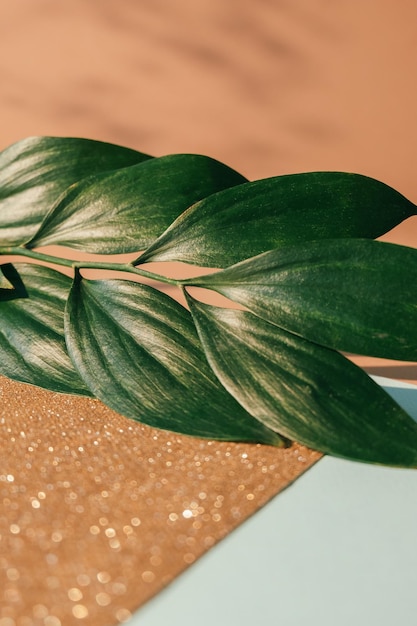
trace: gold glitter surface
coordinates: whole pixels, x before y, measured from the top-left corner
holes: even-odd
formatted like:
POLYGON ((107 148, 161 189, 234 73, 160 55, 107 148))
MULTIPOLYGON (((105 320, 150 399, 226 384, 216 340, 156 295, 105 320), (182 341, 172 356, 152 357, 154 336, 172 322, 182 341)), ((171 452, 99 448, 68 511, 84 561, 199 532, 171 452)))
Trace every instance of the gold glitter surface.
POLYGON ((57 394, 0 377, 0 626, 64 626, 68 624, 111 625, 127 621, 135 609, 157 592, 207 550, 320 458, 319 454, 297 445, 285 450, 259 445, 221 443, 190 438, 150 428, 122 417, 95 400, 57 394))

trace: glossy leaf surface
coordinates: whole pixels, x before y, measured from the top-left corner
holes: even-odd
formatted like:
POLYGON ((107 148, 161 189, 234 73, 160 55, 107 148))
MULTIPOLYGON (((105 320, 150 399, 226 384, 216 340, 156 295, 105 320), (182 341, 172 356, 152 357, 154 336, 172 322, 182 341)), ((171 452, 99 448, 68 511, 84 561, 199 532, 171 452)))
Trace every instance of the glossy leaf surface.
POLYGON ((182 261, 209 267, 224 267, 274 248, 310 240, 333 238, 376 238, 416 212, 416 206, 395 190, 381 182, 361 175, 335 172, 313 172, 275 177, 244 184, 208 197, 190 208, 174 222, 148 250, 138 259, 137 263, 149 261, 182 261))
POLYGON ((417 467, 417 423, 360 369, 338 353, 286 332, 248 312, 214 307, 190 299, 191 310, 209 362, 226 389, 255 417, 284 436, 326 453, 351 459, 394 466, 417 467))
POLYGON ((348 239, 316 242, 270 251, 219 272, 189 282, 210 288, 243 305, 260 317, 311 340, 335 349, 360 354, 403 360, 417 361, 417 250, 402 246, 370 240, 348 239))
POLYGON ((82 181, 69 189, 46 218, 39 231, 28 245, 32 248, 52 244, 59 244, 93 253, 116 254, 142 250, 153 241, 190 205, 204 197, 227 187, 241 183, 245 180, 240 174, 217 161, 200 155, 170 155, 153 159, 141 164, 82 181))
POLYGON ((0 266, 0 373, 13 379, 39 386, 54 391, 83 395, 91 395, 87 388, 81 380, 68 355, 64 337, 64 312, 66 300, 71 286, 71 279, 51 269, 31 264, 18 263, 14 265, 4 264, 0 266))
POLYGON ((158 428, 166 429, 190 435, 227 440, 256 441, 280 445, 280 437, 250 416, 221 386, 206 362, 189 312, 168 296, 152 288, 134 282, 117 280, 87 281, 77 276, 71 291, 66 314, 66 335, 70 353, 75 364, 94 395, 119 413, 158 428))
POLYGON ((0 153, 0 218, 1 246, 19 245, 29 240, 36 232, 41 222, 61 194, 72 184, 90 175, 129 166, 151 158, 147 155, 124 147, 92 140, 60 137, 32 137, 23 140, 7 148, 0 153))

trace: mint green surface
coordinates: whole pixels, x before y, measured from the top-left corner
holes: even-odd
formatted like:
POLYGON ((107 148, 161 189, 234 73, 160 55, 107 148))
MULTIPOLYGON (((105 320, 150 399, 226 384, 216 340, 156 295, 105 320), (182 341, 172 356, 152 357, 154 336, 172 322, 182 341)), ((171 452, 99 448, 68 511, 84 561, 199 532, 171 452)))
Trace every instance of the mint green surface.
MULTIPOLYGON (((390 469, 329 458, 324 458, 281 495, 273 500, 216 546, 133 616, 128 626, 252 626, 256 625, 317 626, 392 626, 403 623, 413 624, 417 613, 417 472, 413 470, 390 469)), ((417 388, 384 379, 377 380, 417 419, 417 388)))

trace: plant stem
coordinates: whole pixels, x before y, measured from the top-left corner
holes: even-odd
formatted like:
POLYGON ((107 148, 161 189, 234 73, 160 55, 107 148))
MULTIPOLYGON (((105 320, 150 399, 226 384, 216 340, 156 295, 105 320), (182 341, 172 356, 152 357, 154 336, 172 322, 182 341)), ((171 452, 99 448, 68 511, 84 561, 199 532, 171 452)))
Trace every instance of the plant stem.
POLYGON ((182 284, 183 280, 170 278, 162 275, 138 268, 130 263, 112 263, 101 261, 79 261, 57 257, 39 252, 20 246, 16 247, 0 248, 0 256, 8 255, 9 256, 21 256, 57 265, 80 269, 88 269, 107 270, 131 273, 157 281, 172 285, 178 286, 182 284))

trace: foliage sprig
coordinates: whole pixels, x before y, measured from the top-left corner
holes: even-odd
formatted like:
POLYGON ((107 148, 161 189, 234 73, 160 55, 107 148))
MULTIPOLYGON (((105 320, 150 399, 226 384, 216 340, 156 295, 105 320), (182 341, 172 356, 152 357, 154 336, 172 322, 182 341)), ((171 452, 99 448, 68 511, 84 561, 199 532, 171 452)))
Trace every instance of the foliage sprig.
POLYGON ((417 360, 417 250, 374 240, 416 212, 416 205, 389 186, 363 175, 338 172, 312 172, 249 182, 242 175, 218 161, 202 155, 171 155, 154 158, 127 148, 86 139, 37 137, 20 141, 0 153, 0 255, 19 256, 19 261, 0 264, 0 374, 54 391, 96 397, 121 414, 159 428, 211 439, 259 442, 282 447, 293 439, 328 454, 369 462, 408 467, 417 467, 417 423, 368 375, 344 356, 344 352, 412 361, 417 360), (152 261, 179 261, 217 270, 179 280, 149 271, 145 264, 152 261), (101 256, 93 261, 69 259, 44 253, 43 248, 51 244, 101 256), (137 282, 141 277, 175 286, 183 292, 188 308, 153 286, 137 282), (217 292, 229 299, 230 306, 213 306, 196 298, 193 286, 217 292), (125 278, 89 280, 84 275, 87 268, 124 272, 125 278), (134 253, 132 262, 110 262, 105 255, 134 253), (58 270, 71 267, 72 278, 58 270))

